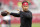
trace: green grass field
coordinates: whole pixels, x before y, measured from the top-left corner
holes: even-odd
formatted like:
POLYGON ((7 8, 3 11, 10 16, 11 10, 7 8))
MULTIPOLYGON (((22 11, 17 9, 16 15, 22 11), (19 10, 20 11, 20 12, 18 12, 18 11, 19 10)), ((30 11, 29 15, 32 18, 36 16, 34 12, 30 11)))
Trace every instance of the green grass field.
MULTIPOLYGON (((40 27, 40 23, 35 23, 37 24, 32 24, 32 27, 40 27)), ((11 24, 11 27, 20 27, 20 24, 11 24)), ((0 27, 1 27, 1 26, 0 25, 0 27)))

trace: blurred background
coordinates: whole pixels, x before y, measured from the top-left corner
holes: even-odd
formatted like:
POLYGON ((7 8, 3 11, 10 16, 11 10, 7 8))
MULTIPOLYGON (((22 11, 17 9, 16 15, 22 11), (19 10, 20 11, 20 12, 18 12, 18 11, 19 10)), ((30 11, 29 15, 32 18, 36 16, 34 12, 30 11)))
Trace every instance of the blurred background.
MULTIPOLYGON (((19 12, 15 9, 19 9, 22 10, 22 6, 21 8, 22 5, 22 2, 24 1, 28 1, 29 5, 29 9, 32 13, 33 17, 32 22, 32 27, 40 27, 40 0, 4 0, 0 0, 0 13, 1 15, 1 12, 6 10, 10 12, 17 12, 15 13, 19 12)), ((11 20, 12 18, 11 23, 11 27, 20 27, 20 17, 15 17, 11 16, 11 20)), ((0 23, 1 21, 0 26, 1 27, 1 25, 3 21, 2 20, 2 16, 0 15, 0 23)))

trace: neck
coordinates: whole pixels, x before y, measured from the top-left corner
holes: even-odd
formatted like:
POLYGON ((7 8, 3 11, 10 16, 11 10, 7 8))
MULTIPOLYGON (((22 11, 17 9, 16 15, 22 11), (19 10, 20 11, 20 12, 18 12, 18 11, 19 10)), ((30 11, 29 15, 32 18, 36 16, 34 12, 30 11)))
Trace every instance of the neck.
POLYGON ((29 10, 24 11, 23 9, 23 12, 27 12, 29 10))

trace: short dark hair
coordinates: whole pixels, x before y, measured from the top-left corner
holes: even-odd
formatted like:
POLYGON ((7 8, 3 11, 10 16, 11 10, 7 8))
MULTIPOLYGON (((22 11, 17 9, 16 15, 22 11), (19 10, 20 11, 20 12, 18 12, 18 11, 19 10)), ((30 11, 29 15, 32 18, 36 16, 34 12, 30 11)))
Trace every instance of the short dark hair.
POLYGON ((27 1, 23 1, 22 4, 25 2, 29 3, 27 1))

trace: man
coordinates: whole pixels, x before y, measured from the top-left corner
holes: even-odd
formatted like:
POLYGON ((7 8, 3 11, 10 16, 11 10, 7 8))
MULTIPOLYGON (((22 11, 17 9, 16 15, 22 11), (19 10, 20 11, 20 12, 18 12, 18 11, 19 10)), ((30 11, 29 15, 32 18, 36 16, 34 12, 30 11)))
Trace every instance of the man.
POLYGON ((18 13, 10 13, 10 15, 12 15, 16 17, 20 17, 21 23, 20 27, 31 27, 32 21, 32 13, 28 10, 29 6, 27 1, 23 1, 25 2, 22 2, 22 5, 23 11, 21 11, 18 13))

